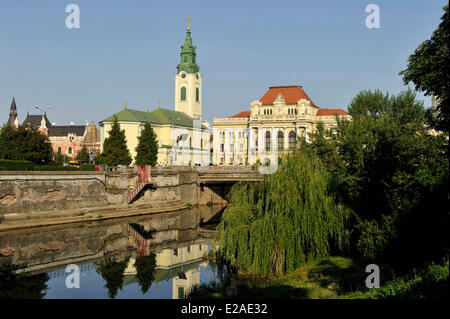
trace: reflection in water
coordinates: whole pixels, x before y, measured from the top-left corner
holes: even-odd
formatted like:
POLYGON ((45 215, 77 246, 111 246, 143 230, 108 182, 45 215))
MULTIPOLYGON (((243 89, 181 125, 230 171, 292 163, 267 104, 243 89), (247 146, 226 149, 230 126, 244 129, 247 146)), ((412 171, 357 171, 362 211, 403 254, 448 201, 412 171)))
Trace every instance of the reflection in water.
POLYGON ((142 293, 145 294, 151 286, 153 279, 154 281, 154 276, 156 264, 155 254, 151 253, 150 256, 145 256, 137 258, 134 265, 136 270, 136 277, 139 284, 141 288, 142 293))
POLYGON ((214 265, 208 263, 203 258, 211 249, 211 238, 201 237, 202 233, 198 226, 200 219, 198 212, 193 210, 114 221, 49 228, 45 230, 4 233, 0 234, 0 248, 15 252, 7 256, 0 255, 0 298, 184 298, 194 285, 209 281, 217 276, 217 271, 214 265), (80 288, 68 289, 65 284, 66 276, 65 267, 70 264, 77 264, 80 268, 80 288))
POLYGON ((17 270, 21 267, 13 265, 10 263, 5 263, 0 265, 0 299, 42 299, 45 295, 48 288, 46 283, 50 277, 45 273, 36 275, 28 276, 17 274, 17 270))
POLYGON ((108 290, 108 296, 112 299, 116 297, 118 289, 123 287, 124 271, 127 266, 129 258, 128 258, 120 262, 117 262, 113 260, 108 260, 106 259, 103 265, 98 266, 97 271, 102 277, 106 282, 105 286, 108 290))

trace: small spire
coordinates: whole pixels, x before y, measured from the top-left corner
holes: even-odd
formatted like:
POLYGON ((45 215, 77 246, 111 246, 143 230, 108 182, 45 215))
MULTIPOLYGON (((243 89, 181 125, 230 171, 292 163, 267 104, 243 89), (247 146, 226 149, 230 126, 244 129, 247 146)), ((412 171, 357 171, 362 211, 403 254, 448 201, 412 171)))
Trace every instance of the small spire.
POLYGON ((125 102, 124 103, 124 109, 127 109, 127 104, 129 103, 125 102))
POLYGON ((188 16, 186 20, 185 20, 187 23, 187 30, 189 33, 190 29, 190 22, 192 21, 188 16))
POLYGON ((159 100, 158 103, 158 109, 160 109, 161 102, 159 100))
POLYGON ((13 97, 10 108, 9 118, 8 123, 13 126, 17 118, 17 109, 15 100, 14 95, 13 97))

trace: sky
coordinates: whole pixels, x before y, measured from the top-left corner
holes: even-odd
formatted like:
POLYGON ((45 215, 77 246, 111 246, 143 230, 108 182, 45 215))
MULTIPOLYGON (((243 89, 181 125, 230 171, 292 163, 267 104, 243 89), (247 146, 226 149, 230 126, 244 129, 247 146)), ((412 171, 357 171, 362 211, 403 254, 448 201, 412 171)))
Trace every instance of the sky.
MULTIPOLYGON (((0 125, 7 122, 12 96, 16 99, 19 121, 23 121, 27 114, 41 114, 34 106, 53 107, 46 112, 49 120, 59 125, 67 125, 71 122, 82 126, 88 120, 98 122, 121 110, 126 100, 130 109, 152 111, 161 101, 161 107, 174 109, 174 77, 186 31, 186 18, 190 17, 193 43, 197 48, 197 59, 203 78, 203 118, 212 122, 213 117, 227 117, 249 109, 252 101, 260 99, 270 86, 301 85, 315 104, 322 108, 346 108, 358 92, 365 89, 378 89, 394 95, 407 88, 398 73, 406 68, 408 56, 413 53, 419 44, 430 37, 439 24, 446 0, 385 0, 381 1, 365 0, 316 1, 310 0, 258 0, 223 1, 205 0, 176 1, 112 0, 38 0, 1 0, 0 5, 0 125), (80 28, 66 28, 66 6, 70 4, 77 4, 80 10, 80 28), (365 22, 368 15, 365 10, 368 4, 377 4, 380 10, 380 28, 367 28, 365 22)), ((418 92, 417 98, 424 101, 425 108, 431 106, 431 98, 418 92)))

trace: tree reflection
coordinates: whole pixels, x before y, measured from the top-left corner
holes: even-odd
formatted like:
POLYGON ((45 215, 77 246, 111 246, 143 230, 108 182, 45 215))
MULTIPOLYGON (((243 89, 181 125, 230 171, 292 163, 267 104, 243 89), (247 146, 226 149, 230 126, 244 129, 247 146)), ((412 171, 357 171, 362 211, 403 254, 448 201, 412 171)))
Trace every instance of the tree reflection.
POLYGON ((108 296, 113 300, 116 296, 119 288, 123 288, 124 274, 124 270, 126 269, 129 259, 129 257, 124 260, 120 262, 116 262, 115 260, 111 259, 107 259, 100 265, 96 265, 98 266, 97 271, 102 277, 106 282, 105 286, 108 290, 108 296))
POLYGON ((24 266, 20 266, 9 263, 0 264, 0 299, 42 299, 46 294, 48 287, 46 283, 50 278, 46 273, 28 276, 25 274, 16 274, 17 270, 24 268, 24 266))
POLYGON ((136 259, 135 264, 135 268, 137 273, 136 277, 141 288, 142 293, 146 293, 150 287, 154 278, 155 269, 156 265, 156 256, 154 253, 150 253, 150 255, 141 257, 136 259))

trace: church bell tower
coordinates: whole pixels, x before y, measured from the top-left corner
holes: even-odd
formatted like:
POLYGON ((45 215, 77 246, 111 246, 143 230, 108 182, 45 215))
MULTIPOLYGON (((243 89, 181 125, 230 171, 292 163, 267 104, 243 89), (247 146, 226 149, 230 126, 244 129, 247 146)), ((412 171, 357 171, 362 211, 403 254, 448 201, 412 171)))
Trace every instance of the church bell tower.
POLYGON ((199 71, 200 69, 196 62, 196 47, 192 45, 192 41, 189 22, 191 21, 188 17, 187 22, 187 28, 185 42, 183 46, 181 46, 181 62, 177 67, 178 72, 175 75, 175 111, 182 112, 192 117, 192 118, 201 120, 202 116, 202 77, 199 71))

